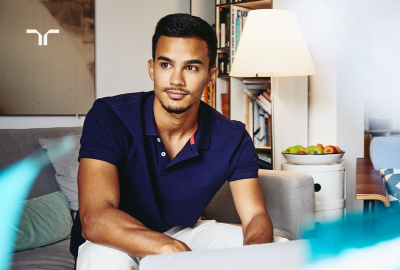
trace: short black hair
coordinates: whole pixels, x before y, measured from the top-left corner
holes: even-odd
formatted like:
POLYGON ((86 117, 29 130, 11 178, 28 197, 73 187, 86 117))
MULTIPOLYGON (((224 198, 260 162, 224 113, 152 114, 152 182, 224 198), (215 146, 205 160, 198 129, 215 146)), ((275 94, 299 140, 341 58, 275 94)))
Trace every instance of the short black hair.
POLYGON ((152 53, 153 61, 155 61, 155 54, 156 48, 159 38, 163 35, 169 37, 194 38, 198 38, 205 41, 207 44, 208 49, 209 65, 210 70, 215 64, 217 52, 217 38, 216 34, 214 30, 207 22, 202 19, 198 17, 187 14, 181 13, 177 13, 168 15, 160 19, 157 24, 152 40, 152 53))

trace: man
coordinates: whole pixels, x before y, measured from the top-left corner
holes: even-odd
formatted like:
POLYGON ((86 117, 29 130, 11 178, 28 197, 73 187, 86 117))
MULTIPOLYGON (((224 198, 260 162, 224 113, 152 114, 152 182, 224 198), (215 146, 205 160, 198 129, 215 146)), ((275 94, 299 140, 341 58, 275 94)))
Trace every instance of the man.
POLYGON ((148 255, 266 243, 273 241, 271 221, 267 213, 258 179, 258 159, 253 143, 242 123, 229 120, 201 101, 202 92, 206 86, 214 85, 218 74, 215 64, 217 45, 216 35, 212 28, 202 19, 186 14, 173 14, 162 18, 156 26, 152 49, 153 59, 148 61, 149 76, 154 82, 154 92, 131 93, 97 100, 87 115, 82 133, 78 179, 80 208, 72 229, 71 252, 77 259, 77 269, 138 269, 138 259, 148 255), (230 186, 236 207, 242 223, 242 227, 210 221, 198 221, 205 208, 226 180, 230 181, 230 186))

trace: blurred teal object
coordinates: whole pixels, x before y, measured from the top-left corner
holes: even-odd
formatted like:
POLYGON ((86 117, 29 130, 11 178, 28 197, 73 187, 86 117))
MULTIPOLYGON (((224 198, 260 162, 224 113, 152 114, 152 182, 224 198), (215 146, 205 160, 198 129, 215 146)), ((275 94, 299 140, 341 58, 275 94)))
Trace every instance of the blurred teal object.
MULTIPOLYGON (((386 255, 390 255, 390 251, 395 253, 390 256, 392 264, 396 263, 394 267, 383 268, 379 267, 375 269, 400 269, 400 258, 398 254, 400 250, 399 242, 400 244, 400 215, 395 211, 390 211, 380 210, 373 216, 366 217, 360 214, 355 214, 347 215, 345 219, 336 222, 324 224, 317 230, 309 230, 304 233, 304 237, 308 239, 310 244, 309 261, 311 265, 318 265, 319 269, 331 269, 331 264, 346 260, 346 264, 351 264, 353 258, 364 256, 367 254, 379 254, 382 250, 386 255), (391 249, 387 250, 388 247, 392 247, 391 249), (393 249, 394 245, 397 249, 393 249)), ((315 268, 306 268, 310 270, 315 268)), ((374 259, 370 256, 370 260, 374 259)), ((350 269, 346 265, 346 269, 350 269)))
MULTIPOLYGON (((22 160, 0 171, 0 256, 0 270, 7 270, 11 267, 9 262, 11 261, 13 249, 13 244, 16 238, 16 229, 19 225, 22 209, 16 202, 25 200, 36 178, 42 169, 48 165, 48 160, 46 157, 46 153, 33 153, 33 154, 22 160)), ((58 146, 63 156, 65 154, 73 148, 75 142, 70 138, 66 137, 58 146)))

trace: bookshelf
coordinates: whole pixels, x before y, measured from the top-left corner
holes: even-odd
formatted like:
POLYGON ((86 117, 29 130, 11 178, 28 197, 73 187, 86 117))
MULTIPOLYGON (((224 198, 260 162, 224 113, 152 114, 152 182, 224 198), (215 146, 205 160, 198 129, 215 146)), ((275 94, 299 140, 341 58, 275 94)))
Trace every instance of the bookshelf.
MULTIPOLYGON (((272 119, 273 125, 271 133, 273 140, 271 146, 256 146, 257 151, 266 153, 272 156, 272 165, 274 170, 281 170, 281 164, 286 162, 281 152, 290 146, 299 144, 308 146, 308 76, 299 76, 297 77, 284 77, 274 78, 271 82, 272 119), (279 81, 279 91, 276 90, 276 81, 279 81)), ((244 93, 245 86, 242 82, 242 78, 238 78, 230 77, 229 74, 220 74, 216 82, 215 93, 215 109, 222 113, 221 94, 229 95, 229 108, 228 115, 230 119, 237 120, 246 123, 246 96, 244 93)), ((202 10, 207 10, 207 15, 212 14, 215 16, 215 21, 209 23, 214 24, 218 34, 221 14, 219 14, 220 8, 224 9, 231 13, 233 7, 238 7, 252 9, 253 4, 255 9, 270 9, 274 6, 271 0, 265 1, 265 0, 242 2, 235 2, 227 0, 225 4, 217 4, 216 0, 211 3, 204 0, 190 0, 193 1, 201 2, 202 10)), ((218 53, 228 53, 229 59, 231 56, 231 43, 221 47, 219 42, 218 53)), ((199 12, 192 10, 192 14, 204 18, 199 12)), ((218 57, 216 63, 218 66, 218 57)))
MULTIPOLYGON (((219 75, 216 84, 216 109, 231 119, 240 121, 246 124, 246 129, 253 128, 253 123, 249 124, 249 108, 247 104, 248 100, 244 92, 246 85, 242 82, 242 78, 236 78, 230 77, 228 73, 232 62, 237 44, 232 38, 232 31, 235 31, 236 20, 235 16, 246 15, 254 6, 254 9, 265 8, 272 8, 272 0, 241 1, 227 0, 221 4, 222 0, 215 0, 215 27, 218 37, 218 51, 216 64, 219 69, 219 75), (222 110, 221 95, 229 95, 229 109, 227 113, 222 110), (235 25, 232 27, 233 22, 235 25)), ((273 152, 268 140, 267 146, 256 146, 257 152, 266 154, 272 157, 273 152)), ((269 124, 271 124, 271 117, 269 117, 269 124)), ((273 168, 273 162, 271 162, 271 168, 273 168)), ((241 29, 244 27, 241 24, 241 29)))

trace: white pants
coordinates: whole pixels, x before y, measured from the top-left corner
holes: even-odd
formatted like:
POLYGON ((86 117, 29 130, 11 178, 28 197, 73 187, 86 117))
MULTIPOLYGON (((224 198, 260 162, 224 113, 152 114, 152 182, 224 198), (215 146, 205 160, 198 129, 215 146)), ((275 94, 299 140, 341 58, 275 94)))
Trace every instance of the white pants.
MULTIPOLYGON (((199 221, 193 228, 177 226, 163 233, 169 236, 185 243, 192 251, 196 251, 235 247, 243 246, 243 240, 242 227, 223 223, 217 223, 215 220, 199 221)), ((139 269, 139 258, 127 254, 121 251, 87 241, 79 247, 77 263, 77 270, 108 270, 112 269, 125 270, 134 270, 139 269)), ((288 240, 280 237, 275 237, 274 242, 286 241, 288 240)))

